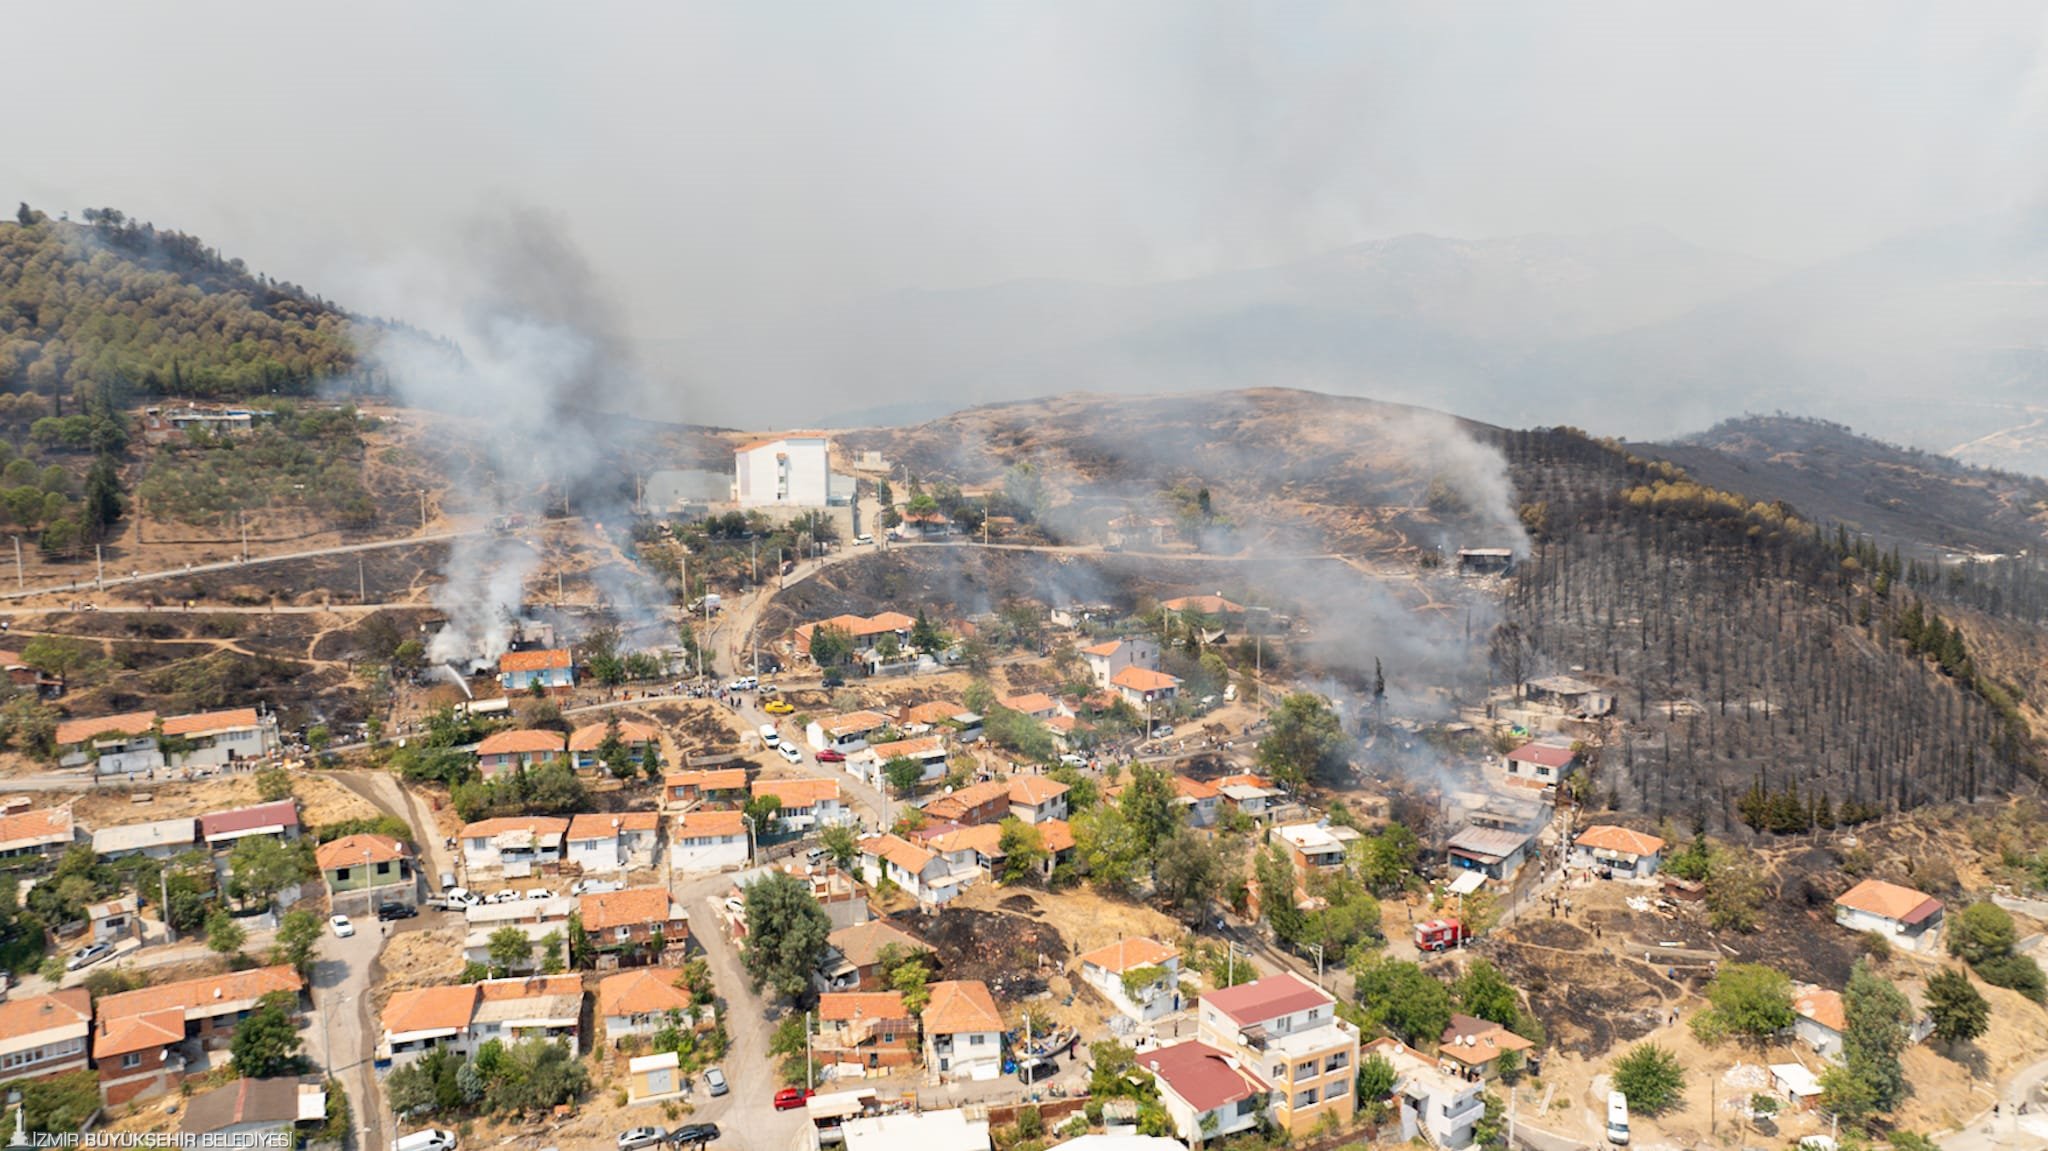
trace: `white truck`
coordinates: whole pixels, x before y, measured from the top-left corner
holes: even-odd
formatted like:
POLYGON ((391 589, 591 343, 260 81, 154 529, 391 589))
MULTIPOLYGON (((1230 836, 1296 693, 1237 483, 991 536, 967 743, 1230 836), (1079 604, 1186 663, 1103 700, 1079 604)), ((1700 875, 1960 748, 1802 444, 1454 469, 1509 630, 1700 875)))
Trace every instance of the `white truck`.
POLYGON ((402 1136, 391 1143, 392 1151, 457 1151, 457 1136, 450 1130, 428 1128, 402 1136))

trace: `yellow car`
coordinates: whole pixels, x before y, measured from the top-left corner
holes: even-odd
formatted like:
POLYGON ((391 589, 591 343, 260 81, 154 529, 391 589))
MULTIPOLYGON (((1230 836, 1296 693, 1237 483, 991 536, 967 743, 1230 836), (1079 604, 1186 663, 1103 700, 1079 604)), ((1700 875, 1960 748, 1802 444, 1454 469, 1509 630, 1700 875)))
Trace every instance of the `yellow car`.
POLYGON ((781 715, 791 714, 796 710, 793 705, 781 700, 772 700, 764 705, 764 711, 770 714, 781 715))

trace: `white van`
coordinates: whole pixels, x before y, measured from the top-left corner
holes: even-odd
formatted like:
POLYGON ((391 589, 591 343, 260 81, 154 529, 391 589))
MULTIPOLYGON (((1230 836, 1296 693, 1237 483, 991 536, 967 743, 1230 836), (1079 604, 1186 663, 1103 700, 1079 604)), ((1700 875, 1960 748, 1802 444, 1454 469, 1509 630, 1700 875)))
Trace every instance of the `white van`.
POLYGON ((771 748, 776 747, 780 742, 779 734, 773 724, 764 724, 757 730, 764 746, 771 748))
POLYGON ((454 1151, 457 1147, 457 1136, 450 1130, 429 1128, 402 1136, 392 1143, 392 1151, 454 1151))
POLYGON ((1627 1101, 1623 1092, 1611 1091, 1608 1098, 1606 1136, 1609 1142, 1617 1146, 1626 1146, 1629 1142, 1629 1125, 1627 1101))

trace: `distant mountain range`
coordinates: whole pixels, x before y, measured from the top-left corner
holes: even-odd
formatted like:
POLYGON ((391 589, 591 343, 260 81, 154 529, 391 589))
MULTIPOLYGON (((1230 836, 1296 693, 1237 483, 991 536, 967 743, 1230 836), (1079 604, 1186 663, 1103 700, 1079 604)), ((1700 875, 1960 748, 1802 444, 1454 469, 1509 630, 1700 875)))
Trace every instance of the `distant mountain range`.
POLYGON ((817 407, 817 421, 836 424, 1077 390, 1124 393, 1286 386, 1412 402, 1507 426, 1568 423, 1641 437, 1671 437, 1746 412, 1787 411, 1845 421, 1876 434, 1985 464, 2048 473, 2048 232, 2042 212, 2023 212, 1902 238, 1825 264, 1795 269, 1702 248, 1656 230, 1468 241, 1417 235, 1367 243, 1284 265, 1132 287, 1038 279, 956 291, 894 293, 791 323, 715 333, 655 349, 656 361, 695 380, 749 380, 747 392, 817 407))

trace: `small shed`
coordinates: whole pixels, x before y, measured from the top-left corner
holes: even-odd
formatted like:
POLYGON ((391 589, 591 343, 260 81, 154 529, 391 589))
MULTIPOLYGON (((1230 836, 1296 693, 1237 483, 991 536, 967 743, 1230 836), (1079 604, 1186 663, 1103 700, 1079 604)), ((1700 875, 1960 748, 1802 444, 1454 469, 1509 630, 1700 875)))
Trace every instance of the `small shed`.
POLYGON ((1801 1111, 1811 1110, 1816 1106, 1822 1090, 1818 1076, 1801 1064, 1769 1064, 1773 1090, 1790 1101, 1801 1111))
POLYGON ((686 1081, 679 1069, 679 1056, 675 1051, 670 1051, 633 1058, 628 1063, 628 1102, 633 1104, 658 1101, 676 1098, 684 1093, 686 1081))

